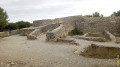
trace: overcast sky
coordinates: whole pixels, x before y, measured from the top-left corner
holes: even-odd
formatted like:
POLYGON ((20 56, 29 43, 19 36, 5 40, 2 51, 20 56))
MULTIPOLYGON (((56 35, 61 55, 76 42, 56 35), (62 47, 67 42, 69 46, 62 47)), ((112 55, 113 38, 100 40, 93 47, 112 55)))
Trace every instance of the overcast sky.
POLYGON ((95 11, 99 12, 105 16, 109 16, 111 14, 115 11, 116 11, 120 10, 120 0, 0 0, 0 6, 6 10, 9 16, 9 20, 12 22, 19 21, 21 20, 28 21, 32 22, 33 20, 48 19, 56 18, 61 17, 76 15, 82 15, 91 14, 95 12, 95 11))

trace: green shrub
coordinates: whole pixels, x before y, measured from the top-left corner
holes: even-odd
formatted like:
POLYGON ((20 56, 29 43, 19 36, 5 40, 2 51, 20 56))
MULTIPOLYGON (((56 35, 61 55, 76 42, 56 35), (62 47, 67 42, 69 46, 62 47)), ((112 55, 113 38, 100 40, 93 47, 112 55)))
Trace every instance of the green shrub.
POLYGON ((29 27, 33 24, 29 23, 31 22, 19 21, 15 23, 17 24, 19 29, 29 27))
POLYGON ((28 22, 20 21, 19 22, 13 23, 8 23, 6 27, 6 30, 14 30, 23 28, 30 27, 32 24, 28 22))
POLYGON ((67 34, 72 35, 83 35, 83 32, 80 31, 76 29, 74 29, 67 34))
POLYGON ((8 23, 8 25, 6 27, 7 30, 14 30, 18 29, 18 25, 15 23, 8 23))
POLYGON ((120 16, 120 10, 116 12, 112 12, 114 13, 110 16, 120 16))
POLYGON ((103 15, 98 12, 96 12, 91 15, 84 15, 87 17, 103 17, 103 15))

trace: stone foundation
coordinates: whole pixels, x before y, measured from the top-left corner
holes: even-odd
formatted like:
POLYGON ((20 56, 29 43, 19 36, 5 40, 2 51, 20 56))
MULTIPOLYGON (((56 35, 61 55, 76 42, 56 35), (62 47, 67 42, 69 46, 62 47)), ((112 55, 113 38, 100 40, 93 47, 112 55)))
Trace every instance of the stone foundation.
POLYGON ((77 45, 80 45, 77 43, 76 42, 74 39, 67 38, 59 38, 55 41, 57 42, 66 43, 77 45))
POLYGON ((112 42, 116 42, 116 37, 109 32, 110 31, 105 31, 104 33, 112 42))
POLYGON ((37 27, 41 26, 48 25, 55 22, 53 21, 55 20, 49 19, 45 19, 43 20, 39 20, 33 21, 33 27, 37 27))
POLYGON ((94 41, 101 42, 106 42, 106 39, 101 37, 89 37, 77 36, 73 36, 73 38, 82 39, 90 41, 94 41))
POLYGON ((18 30, 13 30, 9 32, 11 34, 9 35, 14 35, 19 34, 20 30, 19 32, 19 28, 18 30))
POLYGON ((37 28, 22 28, 24 29, 20 29, 19 33, 20 31, 20 35, 25 36, 29 35, 29 34, 35 30, 37 28))
POLYGON ((10 36, 10 33, 8 32, 0 32, 0 37, 6 37, 10 36))

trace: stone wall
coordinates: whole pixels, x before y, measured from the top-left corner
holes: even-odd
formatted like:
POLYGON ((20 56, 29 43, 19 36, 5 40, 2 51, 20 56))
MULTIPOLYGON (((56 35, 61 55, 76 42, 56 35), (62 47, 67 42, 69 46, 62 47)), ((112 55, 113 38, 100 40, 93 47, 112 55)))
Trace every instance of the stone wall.
POLYGON ((44 20, 39 20, 33 21, 33 27, 37 27, 45 25, 50 25, 48 24, 54 23, 54 20, 50 19, 46 19, 44 20))
POLYGON ((46 40, 49 41, 57 41, 57 39, 62 38, 68 35, 68 32, 74 29, 74 28, 71 24, 63 22, 65 23, 62 24, 57 28, 52 31, 48 32, 46 35, 46 40))
POLYGON ((58 22, 60 22, 65 23, 63 22, 69 23, 77 29, 83 32, 83 33, 92 32, 90 33, 104 32, 106 30, 110 32, 111 33, 116 36, 120 36, 120 29, 119 31, 120 27, 120 17, 91 17, 77 16, 71 16, 69 17, 57 18, 53 20, 43 20, 35 21, 33 22, 33 26, 39 26, 48 24, 58 22))
POLYGON ((117 34, 116 23, 117 22, 111 23, 113 22, 88 22, 90 23, 85 22, 84 23, 80 23, 76 24, 76 26, 75 27, 79 30, 83 31, 84 33, 91 32, 91 33, 104 32, 106 30, 107 30, 114 34, 117 34))
POLYGON ((0 32, 0 37, 6 37, 10 36, 10 33, 8 32, 0 32))
POLYGON ((52 24, 41 26, 37 29, 30 33, 27 37, 28 39, 33 40, 37 39, 38 36, 42 33, 44 33, 48 31, 51 31, 56 28, 60 26, 60 23, 52 23, 52 24))
POLYGON ((104 33, 112 42, 116 42, 116 37, 109 32, 110 31, 105 31, 104 33))
POLYGON ((23 36, 27 36, 28 35, 36 29, 37 28, 24 28, 19 30, 19 34, 23 36))
POLYGON ((11 34, 9 35, 14 35, 19 34, 19 29, 17 30, 13 30, 9 32, 11 34))
POLYGON ((102 42, 106 42, 106 39, 102 37, 90 37, 78 36, 73 36, 73 38, 80 39, 88 40, 89 41, 93 41, 102 42))
POLYGON ((93 17, 95 18, 91 17, 93 18, 83 17, 79 17, 75 20, 72 20, 77 17, 73 17, 75 18, 71 19, 71 21, 67 21, 67 22, 72 23, 73 27, 74 25, 76 29, 80 30, 84 33, 91 32, 91 33, 104 32, 106 30, 115 35, 115 36, 119 36, 119 32, 118 34, 120 27, 120 17, 93 17))
POLYGON ((13 35, 19 34, 19 28, 18 30, 14 30, 10 31, 0 32, 0 37, 7 37, 13 35))

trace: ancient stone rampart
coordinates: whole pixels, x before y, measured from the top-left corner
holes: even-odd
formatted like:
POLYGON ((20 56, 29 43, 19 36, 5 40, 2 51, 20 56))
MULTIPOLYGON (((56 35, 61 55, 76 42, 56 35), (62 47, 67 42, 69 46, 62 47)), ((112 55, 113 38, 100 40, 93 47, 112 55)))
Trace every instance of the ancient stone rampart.
POLYGON ((56 21, 61 22, 65 23, 63 22, 69 23, 77 29, 83 32, 84 33, 90 32, 93 33, 104 32, 106 30, 110 32, 111 33, 116 36, 120 36, 120 29, 119 31, 120 27, 120 17, 91 17, 77 16, 70 16, 71 17, 56 18, 58 19, 50 20, 41 20, 33 23, 34 26, 37 26, 38 24, 38 26, 49 23, 55 23, 56 21))
POLYGON ((81 22, 77 22, 75 23, 75 27, 79 30, 83 31, 84 33, 91 32, 91 33, 104 32, 106 30, 113 34, 117 36, 119 36, 118 30, 119 32, 118 28, 118 26, 119 28, 118 23, 120 24, 120 17, 112 18, 113 17, 109 18, 111 17, 106 18, 100 17, 102 18, 85 18, 85 20, 81 22))
POLYGON ((48 24, 54 23, 54 20, 48 19, 44 19, 46 20, 39 20, 33 21, 33 27, 37 27, 45 25, 50 25, 48 24))
POLYGON ((57 20, 61 21, 65 22, 63 21, 70 23, 71 24, 77 29, 83 32, 83 33, 92 32, 90 33, 104 32, 106 30, 115 35, 115 36, 119 36, 120 30, 119 31, 120 27, 120 17, 90 17, 76 16, 71 16, 71 17, 57 18, 57 20))

